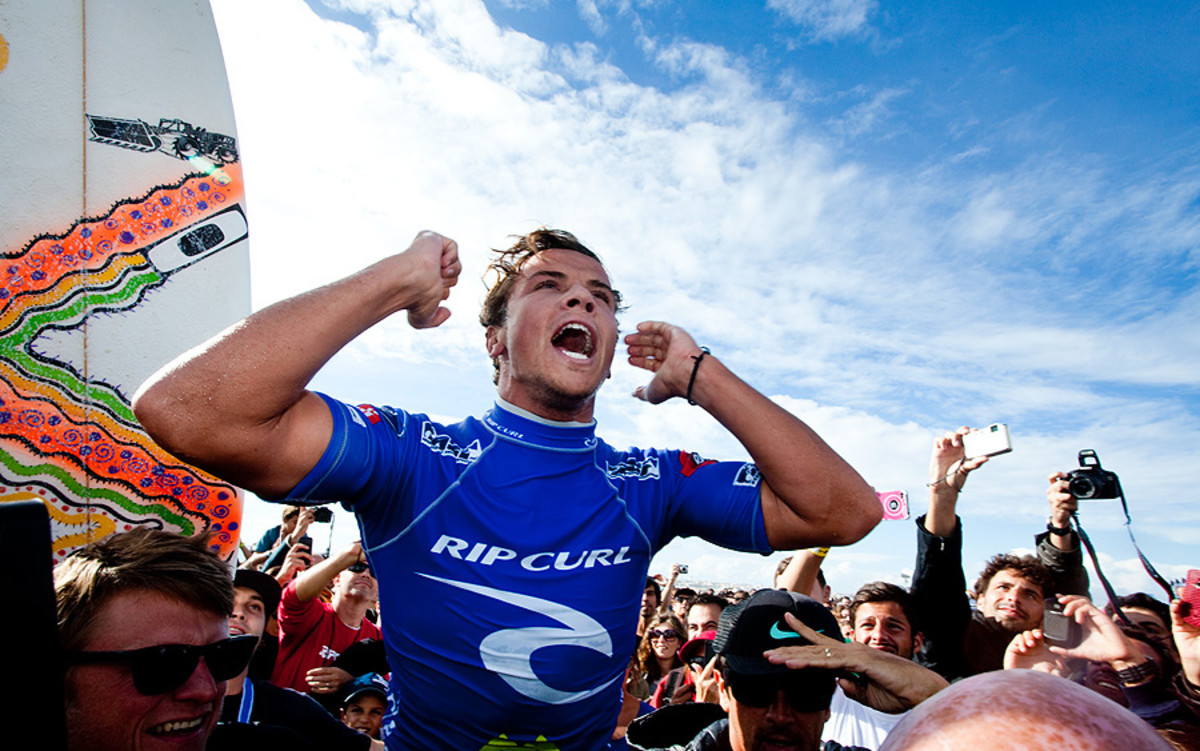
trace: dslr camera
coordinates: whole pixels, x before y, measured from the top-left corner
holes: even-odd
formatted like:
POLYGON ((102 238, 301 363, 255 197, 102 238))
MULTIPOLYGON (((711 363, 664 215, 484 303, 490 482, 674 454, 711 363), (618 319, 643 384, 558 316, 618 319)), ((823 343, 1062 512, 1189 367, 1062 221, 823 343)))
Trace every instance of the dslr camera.
POLYGON ((1079 468, 1068 473, 1069 492, 1076 498, 1081 500, 1100 499, 1114 499, 1122 496, 1119 480, 1115 473, 1102 469, 1099 459, 1094 450, 1084 449, 1078 453, 1079 468))

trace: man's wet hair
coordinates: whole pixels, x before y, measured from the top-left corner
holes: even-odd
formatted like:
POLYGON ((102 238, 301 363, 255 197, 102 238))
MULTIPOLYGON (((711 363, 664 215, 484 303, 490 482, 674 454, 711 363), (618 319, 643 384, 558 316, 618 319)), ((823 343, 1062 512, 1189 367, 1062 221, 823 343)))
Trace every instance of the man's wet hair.
MULTIPOLYGON (((531 260, 547 250, 562 249, 575 251, 595 260, 603 266, 603 262, 596 253, 587 247, 568 231, 543 227, 522 236, 517 236, 513 245, 506 249, 492 251, 498 255, 488 266, 485 275, 495 273, 496 279, 490 285, 482 307, 479 319, 482 326, 486 328, 493 326, 503 326, 507 320, 507 306, 513 286, 522 270, 531 260)), ((621 294, 613 288, 613 304, 618 312, 623 311, 621 294)), ((493 381, 499 382, 499 361, 493 357, 493 381)))
POLYGON ((900 607, 909 624, 912 633, 916 634, 921 631, 919 620, 919 612, 914 599, 909 591, 897 585, 882 581, 866 583, 859 589, 849 603, 849 620, 852 627, 855 622, 856 613, 860 605, 872 603, 894 602, 900 607))
POLYGON ((1021 577, 1041 588, 1043 597, 1052 595, 1053 581, 1053 575, 1046 566, 1032 556, 1018 556, 1010 554, 998 554, 989 560, 986 564, 975 584, 976 597, 981 597, 986 591, 993 577, 998 573, 1005 570, 1013 570, 1021 577))

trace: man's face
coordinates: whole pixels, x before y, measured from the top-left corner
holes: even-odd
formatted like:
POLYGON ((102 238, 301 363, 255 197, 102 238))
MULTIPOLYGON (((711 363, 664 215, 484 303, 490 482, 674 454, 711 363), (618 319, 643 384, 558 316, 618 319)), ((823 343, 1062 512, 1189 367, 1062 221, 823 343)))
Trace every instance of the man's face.
POLYGON ((729 685, 718 670, 717 683, 721 707, 729 714, 729 738, 731 751, 815 751, 820 747, 822 730, 830 715, 829 709, 813 712, 799 712, 790 705, 783 690, 777 691, 773 701, 767 707, 753 707, 736 700, 729 685))
POLYGON ((1042 588, 1031 582, 1012 569, 1003 569, 993 576, 979 601, 979 609, 983 614, 996 620, 1009 631, 1016 633, 1042 626, 1044 603, 1042 588))
POLYGON ((265 605, 261 597, 255 590, 245 587, 237 587, 235 590, 233 611, 229 618, 229 632, 231 636, 248 634, 261 637, 265 631, 267 616, 265 605))
MULTIPOLYGON (((67 727, 70 748, 91 751, 202 751, 212 727, 217 723, 225 691, 225 681, 215 682, 203 658, 186 682, 167 694, 145 696, 135 689, 129 664, 109 663, 78 665, 68 670, 65 682, 67 727)), ((205 645, 228 638, 228 619, 152 592, 134 591, 116 595, 99 611, 92 636, 82 647, 82 651, 125 651, 166 644, 205 645)))
POLYGON ((718 627, 721 609, 718 605, 707 603, 692 605, 688 613, 687 620, 688 638, 690 639, 705 631, 715 631, 718 627))
POLYGON ((375 602, 378 598, 378 585, 371 569, 368 568, 360 572, 355 572, 348 569, 341 572, 336 577, 334 587, 334 595, 340 598, 348 598, 375 602))
POLYGON ((895 602, 867 602, 859 605, 856 610, 853 628, 853 640, 878 650, 888 652, 910 660, 915 650, 920 647, 921 637, 913 633, 911 626, 901 606, 895 602))
POLYGON ((386 703, 384 699, 373 693, 362 693, 357 696, 345 706, 342 712, 343 723, 356 731, 367 735, 373 738, 379 738, 379 734, 386 708, 386 703))
POLYGON ((690 598, 686 596, 676 596, 672 604, 672 611, 674 615, 682 621, 686 623, 688 610, 690 605, 690 598))
POLYGON ((648 586, 644 590, 641 605, 641 612, 643 617, 649 617, 658 609, 659 599, 654 587, 648 586))
MULTIPOLYGON (((1147 608, 1129 607, 1123 607, 1122 610, 1133 627, 1132 631, 1141 634, 1163 647, 1173 656, 1177 655, 1177 649, 1169 623, 1165 623, 1159 614, 1147 608)), ((1120 619, 1114 614, 1113 619, 1120 626, 1120 619)))
POLYGON ((598 261, 573 250, 554 249, 542 252, 527 263, 514 284, 507 305, 506 324, 487 331, 488 354, 500 360, 499 395, 511 403, 539 414, 549 411, 558 419, 590 419, 593 396, 610 372, 618 334, 615 300, 606 272, 598 261))

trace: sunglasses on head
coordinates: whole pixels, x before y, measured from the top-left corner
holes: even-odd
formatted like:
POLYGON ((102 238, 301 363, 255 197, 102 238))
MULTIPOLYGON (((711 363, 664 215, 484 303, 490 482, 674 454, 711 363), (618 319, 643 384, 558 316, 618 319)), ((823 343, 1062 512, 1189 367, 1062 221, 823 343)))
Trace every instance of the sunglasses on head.
POLYGON ((740 703, 752 707, 761 708, 769 706, 775 702, 778 692, 782 690, 789 705, 797 712, 811 712, 827 708, 833 688, 832 678, 823 680, 816 680, 791 674, 759 675, 744 675, 729 671, 725 671, 725 678, 729 685, 734 698, 740 703))
POLYGON ((359 561, 349 566, 347 570, 353 573, 360 573, 365 572, 372 573, 369 564, 363 561, 359 561))
POLYGON ((169 693, 185 683, 193 674, 202 656, 214 681, 226 681, 236 676, 247 667, 259 640, 256 635, 242 635, 200 646, 175 644, 159 645, 136 650, 118 651, 80 651, 66 653, 67 664, 123 663, 130 666, 134 685, 138 692, 148 696, 169 693))
POLYGON ((679 639, 679 633, 673 629, 651 629, 647 634, 650 640, 658 638, 669 640, 674 639, 679 639))

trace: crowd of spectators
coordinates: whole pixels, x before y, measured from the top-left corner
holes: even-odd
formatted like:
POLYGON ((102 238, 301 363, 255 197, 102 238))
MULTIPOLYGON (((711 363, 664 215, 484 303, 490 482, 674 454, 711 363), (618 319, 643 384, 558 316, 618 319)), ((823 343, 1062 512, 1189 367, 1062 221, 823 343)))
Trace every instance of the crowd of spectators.
MULTIPOLYGON (((852 595, 833 594, 820 570, 831 549, 801 550, 781 561, 771 585, 755 590, 679 586, 685 566, 646 579, 637 644, 625 681, 626 700, 613 735, 613 746, 637 749, 820 749, 1033 748, 1053 736, 1056 748, 1200 749, 1200 628, 1190 622, 1186 601, 1166 603, 1142 592, 1120 596, 1102 609, 1091 602, 1078 538, 1069 523, 1076 503, 1060 473, 1050 476, 1048 529, 1035 535, 1036 555, 996 554, 968 590, 961 557, 963 529, 955 508, 964 483, 986 460, 966 460, 959 430, 936 440, 931 465, 928 512, 915 519, 916 561, 911 588, 881 581, 864 583, 852 595), (1051 641, 1042 629, 1047 608, 1059 613, 1078 631, 1074 642, 1051 641)), ((71 749, 196 748, 382 749, 389 697, 375 577, 358 543, 327 557, 314 553, 308 533, 314 509, 290 506, 254 548, 244 547, 234 573, 199 540, 141 531, 116 535, 79 550, 55 570, 60 634, 65 656, 68 735, 71 749)))

